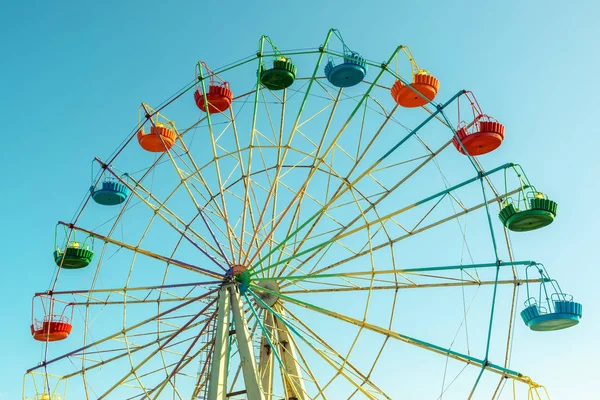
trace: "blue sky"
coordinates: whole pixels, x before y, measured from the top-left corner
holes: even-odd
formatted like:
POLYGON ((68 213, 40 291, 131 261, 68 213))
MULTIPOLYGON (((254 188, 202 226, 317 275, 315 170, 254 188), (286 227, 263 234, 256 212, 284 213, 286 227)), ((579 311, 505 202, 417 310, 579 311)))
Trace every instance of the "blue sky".
POLYGON ((564 2, 413 2, 381 1, 371 5, 338 1, 320 2, 179 2, 31 2, 17 2, 3 7, 4 23, 0 26, 3 60, 0 64, 0 106, 3 111, 4 145, 0 151, 5 193, 0 202, 4 232, 2 236, 2 319, 7 327, 3 329, 0 392, 5 399, 19 398, 22 373, 39 359, 40 350, 28 333, 31 294, 47 287, 54 268, 51 257, 55 221, 70 219, 88 185, 92 157, 108 156, 137 122, 136 109, 141 101, 157 104, 193 78, 193 65, 199 58, 217 67, 254 53, 260 34, 272 36, 280 48, 316 47, 331 26, 341 30, 346 40, 370 58, 383 61, 398 44, 409 44, 419 63, 435 73, 450 94, 464 88, 474 91, 483 107, 507 125, 507 139, 501 148, 502 159, 521 163, 535 184, 559 203, 557 223, 533 236, 513 238, 519 256, 543 261, 567 292, 573 293, 585 308, 582 323, 576 328, 533 340, 522 326, 517 331, 515 364, 549 387, 552 398, 595 398, 595 361, 600 355, 597 344, 600 323, 594 317, 600 301, 596 285, 600 277, 594 256, 600 220, 595 204, 599 194, 597 149, 600 144, 597 113, 600 61, 596 49, 600 30, 596 20, 599 10, 594 1, 580 1, 568 7, 564 2))

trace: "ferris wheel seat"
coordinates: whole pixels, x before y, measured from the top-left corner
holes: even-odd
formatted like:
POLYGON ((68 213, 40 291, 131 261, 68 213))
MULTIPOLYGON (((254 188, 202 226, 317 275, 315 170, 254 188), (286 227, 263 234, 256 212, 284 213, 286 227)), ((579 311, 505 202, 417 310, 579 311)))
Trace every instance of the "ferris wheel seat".
POLYGON ((324 70, 326 77, 331 84, 337 87, 345 88, 354 86, 363 81, 367 72, 366 60, 357 53, 353 53, 344 57, 344 63, 337 65, 331 59, 326 65, 324 70))
POLYGON ((64 252, 58 248, 54 253, 54 258, 56 265, 62 268, 69 269, 76 269, 83 268, 87 266, 91 263, 94 254, 92 250, 88 248, 77 247, 73 246, 68 246, 64 252))
POLYGON ((200 90, 196 90, 194 93, 195 102, 198 108, 203 111, 212 114, 226 111, 231 105, 233 97, 231 90, 225 85, 211 85, 208 92, 206 95, 206 100, 208 103, 208 107, 206 107, 204 94, 200 90))
POLYGON ((574 303, 571 309, 570 307, 568 312, 562 312, 556 311, 552 313, 541 314, 533 319, 527 321, 523 318, 527 326, 534 331, 554 331, 568 328, 578 324, 581 317, 581 304, 573 302, 569 303, 574 303))
POLYGON ((411 108, 423 106, 433 100, 437 94, 439 89, 439 80, 428 74, 415 74, 413 77, 413 84, 406 85, 400 80, 396 80, 391 90, 391 94, 395 101, 401 106, 407 108, 411 108))
POLYGON ((142 128, 137 134, 137 138, 140 145, 144 150, 151 152, 163 152, 171 148, 174 144, 176 140, 176 135, 174 131, 163 126, 152 126, 150 129, 150 133, 146 134, 142 128))
POLYGON ((35 340, 44 342, 49 340, 50 342, 63 340, 67 338, 71 332, 73 326, 63 319, 59 319, 55 320, 44 321, 40 324, 36 322, 30 326, 32 336, 35 340))
POLYGON ((117 205, 123 203, 127 198, 129 194, 129 189, 124 185, 118 182, 110 181, 106 181, 102 183, 102 187, 95 190, 92 187, 92 197, 96 203, 103 205, 117 205))
POLYGON ((530 209, 520 211, 515 208, 513 204, 509 204, 502 209, 499 215, 500 219, 506 228, 512 231, 519 232, 529 231, 539 229, 552 223, 556 217, 557 207, 557 203, 548 199, 534 199, 530 199, 530 209))
POLYGON ((297 69, 290 59, 286 59, 284 60, 275 60, 273 63, 273 68, 269 69, 261 70, 260 77, 261 83, 270 90, 280 90, 285 89, 292 85, 295 80, 297 69))
POLYGON ((494 121, 481 121, 479 125, 479 130, 471 133, 469 133, 465 127, 461 128, 456 131, 457 137, 454 137, 452 141, 455 147, 460 153, 465 154, 465 148, 467 153, 472 156, 479 156, 490 152, 498 148, 501 144, 504 138, 504 126, 494 121))

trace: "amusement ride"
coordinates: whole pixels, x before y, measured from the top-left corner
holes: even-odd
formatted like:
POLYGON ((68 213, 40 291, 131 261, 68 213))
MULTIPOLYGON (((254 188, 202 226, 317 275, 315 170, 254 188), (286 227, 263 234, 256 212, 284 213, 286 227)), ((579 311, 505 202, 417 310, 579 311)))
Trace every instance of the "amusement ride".
POLYGON ((417 64, 408 46, 398 46, 384 62, 370 61, 365 52, 351 49, 338 30, 331 29, 320 47, 281 51, 268 36, 261 36, 256 54, 213 71, 204 61, 196 64, 194 80, 159 105, 140 104, 137 125, 110 157, 93 159, 91 184, 77 182, 85 196, 72 219, 56 225, 51 285, 33 296, 31 335, 41 346, 42 358, 25 373, 23 398, 41 400, 88 399, 355 399, 438 398, 547 398, 546 389, 510 362, 516 333, 535 335, 578 325, 583 307, 566 294, 540 261, 515 258, 512 243, 550 225, 557 216, 557 203, 532 184, 521 165, 510 162, 484 169, 481 162, 495 163, 505 141, 515 141, 514 129, 485 113, 472 92, 461 89, 440 101, 441 80, 417 64))

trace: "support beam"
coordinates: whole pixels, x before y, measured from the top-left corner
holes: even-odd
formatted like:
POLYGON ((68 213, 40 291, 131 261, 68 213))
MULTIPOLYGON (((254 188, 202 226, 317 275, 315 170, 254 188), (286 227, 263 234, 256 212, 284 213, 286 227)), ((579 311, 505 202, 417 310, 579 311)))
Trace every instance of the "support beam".
MULTIPOLYGON (((229 290, 231 301, 231 309, 234 321, 239 355, 248 399, 257 400, 266 400, 262 390, 255 360, 251 337, 247 327, 247 323, 242 305, 240 296, 237 289, 232 284, 224 287, 225 290, 229 290)), ((212 397, 208 397, 212 400, 212 397)))
POLYGON ((274 338, 273 332, 274 324, 274 319, 273 314, 269 312, 265 312, 263 322, 264 330, 261 342, 259 365, 259 373, 261 380, 263 390, 265 394, 265 400, 272 400, 274 364, 274 354, 271 348, 269 341, 267 340, 267 336, 274 338))
POLYGON ((208 399, 213 400, 226 400, 228 363, 229 349, 229 336, 230 314, 231 305, 227 287, 225 286, 220 289, 219 294, 218 306, 217 323, 214 348, 210 371, 210 377, 208 395, 208 399))
MULTIPOLYGON (((288 327, 276 318, 275 322, 278 335, 279 353, 281 356, 282 362, 286 372, 283 376, 284 385, 288 400, 306 400, 306 391, 302 374, 297 358, 296 350, 291 339, 288 327)), ((280 307, 276 307, 276 311, 280 314, 282 318, 286 318, 284 310, 280 307)), ((272 315, 270 312, 268 315, 272 315)))

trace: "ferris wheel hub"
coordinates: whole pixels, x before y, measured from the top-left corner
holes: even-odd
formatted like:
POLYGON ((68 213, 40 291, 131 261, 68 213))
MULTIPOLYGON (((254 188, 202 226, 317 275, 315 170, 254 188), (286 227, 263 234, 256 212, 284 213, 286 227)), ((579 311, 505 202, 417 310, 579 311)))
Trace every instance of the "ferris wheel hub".
POLYGON ((249 287, 251 282, 251 275, 249 270, 247 266, 239 264, 234 264, 227 272, 225 282, 232 282, 236 283, 241 294, 245 294, 249 287))
POLYGON ((273 307, 278 300, 279 296, 280 288, 277 282, 273 281, 264 281, 259 283, 258 282, 258 286, 265 289, 264 292, 257 288, 257 296, 261 299, 264 304, 259 302, 258 305, 262 308, 266 308, 265 305, 269 307, 273 307))
POLYGON ((247 270, 247 266, 246 266, 239 264, 234 264, 227 273, 227 275, 237 275, 241 274, 247 270))

